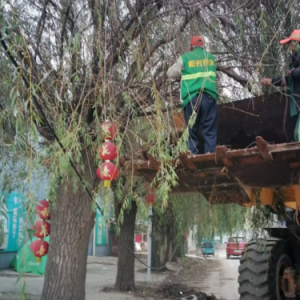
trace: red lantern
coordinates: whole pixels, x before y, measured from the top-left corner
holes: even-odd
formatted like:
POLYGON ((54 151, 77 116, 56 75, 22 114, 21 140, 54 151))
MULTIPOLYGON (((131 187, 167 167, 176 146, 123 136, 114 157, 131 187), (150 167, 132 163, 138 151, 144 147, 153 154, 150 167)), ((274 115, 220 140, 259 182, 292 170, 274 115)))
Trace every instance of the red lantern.
POLYGON ((149 205, 153 205, 153 204, 155 201, 155 195, 153 194, 147 194, 146 197, 146 201, 149 205))
POLYGON ((99 155, 102 160, 114 160, 117 156, 117 148, 115 144, 111 142, 107 141, 102 144, 100 149, 98 149, 99 155))
POLYGON ((99 178, 99 179, 103 180, 101 173, 100 168, 97 168, 96 173, 99 178))
POLYGON ((110 183, 111 181, 116 179, 118 175, 119 172, 117 166, 112 163, 109 161, 104 161, 106 162, 102 163, 101 169, 99 168, 97 168, 97 174, 100 179, 104 180, 104 186, 106 187, 110 187, 110 183))
POLYGON ((155 201, 155 195, 154 190, 152 187, 151 189, 148 183, 146 186, 147 193, 146 196, 146 202, 150 205, 152 206, 155 201))
POLYGON ((30 248, 31 248, 34 254, 37 259, 37 261, 40 261, 40 257, 45 256, 48 252, 48 250, 49 244, 45 241, 38 239, 30 244, 30 248))
POLYGON ((43 200, 41 201, 40 201, 36 208, 36 210, 39 216, 42 220, 48 220, 50 219, 49 210, 49 202, 47 200, 43 200))
POLYGON ((115 124, 109 121, 105 121, 100 124, 100 125, 102 132, 104 141, 105 140, 110 140, 114 139, 115 135, 116 135, 117 129, 115 124))
POLYGON ((49 235, 50 233, 50 224, 45 221, 41 220, 35 223, 35 227, 31 228, 37 232, 33 235, 36 236, 38 238, 43 238, 49 235))
POLYGON ((100 179, 111 181, 117 178, 118 174, 118 170, 117 166, 109 161, 105 161, 107 162, 102 163, 101 169, 99 168, 97 168, 97 174, 100 179))

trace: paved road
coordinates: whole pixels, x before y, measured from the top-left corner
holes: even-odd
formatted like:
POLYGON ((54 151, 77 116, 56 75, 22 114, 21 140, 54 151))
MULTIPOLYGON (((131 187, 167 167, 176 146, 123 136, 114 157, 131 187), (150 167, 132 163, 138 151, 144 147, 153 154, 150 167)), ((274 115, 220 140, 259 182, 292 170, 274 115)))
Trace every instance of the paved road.
POLYGON ((218 298, 229 300, 239 300, 238 287, 238 281, 237 283, 238 275, 239 257, 233 257, 227 260, 226 255, 225 249, 215 249, 215 258, 207 258, 218 261, 214 268, 208 269, 205 271, 207 272, 206 276, 202 279, 202 283, 200 284, 201 290, 209 294, 214 294, 218 298))
MULTIPOLYGON (((205 269, 201 269, 197 270, 195 276, 189 280, 191 284, 196 286, 208 294, 214 294, 218 298, 228 300, 239 300, 237 278, 238 274, 237 271, 239 263, 239 259, 235 258, 227 260, 225 254, 225 249, 216 249, 215 257, 209 257, 205 264, 205 269)), ((100 290, 105 286, 113 286, 116 275, 117 259, 112 257, 95 258, 89 257, 89 263, 87 267, 86 300, 94 300, 98 299, 109 300, 140 300, 145 298, 134 297, 131 293, 106 293, 100 290)), ((8 277, 0 273, 0 300, 16 300, 20 299, 19 293, 23 279, 17 285, 15 273, 8 277)), ((41 275, 38 277, 26 277, 26 291, 31 295, 30 300, 38 300, 41 293, 44 279, 41 275)), ((136 261, 136 280, 137 284, 146 282, 146 274, 144 266, 136 261)), ((153 274, 152 279, 153 283, 159 283, 163 281, 168 274, 160 273, 158 274, 153 274)), ((189 268, 187 270, 183 272, 189 272, 189 268)))

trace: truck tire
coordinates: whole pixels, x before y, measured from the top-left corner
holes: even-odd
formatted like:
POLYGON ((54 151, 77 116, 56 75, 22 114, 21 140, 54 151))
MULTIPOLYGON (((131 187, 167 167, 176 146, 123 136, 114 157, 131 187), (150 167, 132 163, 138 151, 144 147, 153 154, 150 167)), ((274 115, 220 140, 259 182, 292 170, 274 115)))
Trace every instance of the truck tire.
POLYGON ((266 240, 262 240, 252 241, 247 244, 244 250, 240 261, 238 283, 239 281, 239 288, 240 300, 284 300, 285 298, 281 289, 281 277, 286 267, 291 267, 292 263, 288 253, 286 244, 283 240, 275 238, 269 238, 266 240))

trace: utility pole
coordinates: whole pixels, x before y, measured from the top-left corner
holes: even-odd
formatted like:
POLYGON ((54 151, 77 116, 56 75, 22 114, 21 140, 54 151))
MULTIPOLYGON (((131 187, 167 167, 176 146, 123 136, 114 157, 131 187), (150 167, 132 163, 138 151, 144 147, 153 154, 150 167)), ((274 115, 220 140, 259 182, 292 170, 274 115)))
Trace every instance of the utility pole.
POLYGON ((147 276, 147 283, 150 284, 151 282, 151 259, 152 241, 152 213, 153 215, 152 208, 153 203, 147 203, 149 204, 148 217, 148 251, 147 276))

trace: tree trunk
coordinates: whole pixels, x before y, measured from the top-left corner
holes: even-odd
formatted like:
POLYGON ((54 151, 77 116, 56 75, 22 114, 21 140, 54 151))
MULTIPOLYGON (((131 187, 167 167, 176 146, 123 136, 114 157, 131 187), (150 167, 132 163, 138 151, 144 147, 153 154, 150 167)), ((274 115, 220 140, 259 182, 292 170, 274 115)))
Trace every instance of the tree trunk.
POLYGON ((167 228, 167 244, 166 257, 166 261, 167 261, 171 260, 173 252, 172 245, 172 237, 173 237, 171 228, 170 227, 169 225, 167 228))
POLYGON ((158 222, 156 213, 154 209, 153 208, 152 225, 152 240, 151 259, 151 267, 154 268, 158 268, 160 267, 159 258, 159 236, 158 238, 159 233, 157 227, 157 222, 158 222))
POLYGON ((172 242, 172 253, 171 262, 177 262, 177 260, 179 249, 178 242, 174 239, 172 242))
MULTIPOLYGON (((154 268, 159 268, 160 266, 159 248, 159 241, 157 235, 153 229, 152 232, 152 241, 151 258, 151 267, 154 268)), ((154 269, 153 271, 155 271, 154 269)))
MULTIPOLYGON (((56 206, 51 206, 50 214, 51 216, 51 227, 50 244, 47 262, 44 285, 41 300, 48 300, 59 299, 68 300, 85 300, 86 270, 89 240, 92 228, 94 224, 95 214, 92 209, 92 200, 79 182, 75 189, 71 176, 68 180, 61 182, 58 188, 56 206)), ((87 155, 83 156, 85 171, 85 179, 90 183, 93 189, 97 181, 95 174, 95 166, 88 167, 87 155)), ((94 161, 90 156, 89 161, 94 161)))
POLYGON ((165 263, 165 234, 164 227, 159 225, 157 213, 154 209, 153 211, 152 224, 152 241, 151 262, 151 267, 157 269, 153 269, 154 272, 160 271, 164 271, 167 269, 164 267, 165 263))
MULTIPOLYGON (((118 266, 115 287, 117 289, 120 291, 130 291, 135 289, 135 272, 134 268, 135 264, 134 249, 134 237, 135 223, 137 211, 137 206, 135 201, 131 201, 131 209, 124 211, 124 220, 121 226, 120 231, 120 235, 118 239, 118 266)), ((116 215, 119 216, 119 210, 116 215)))

